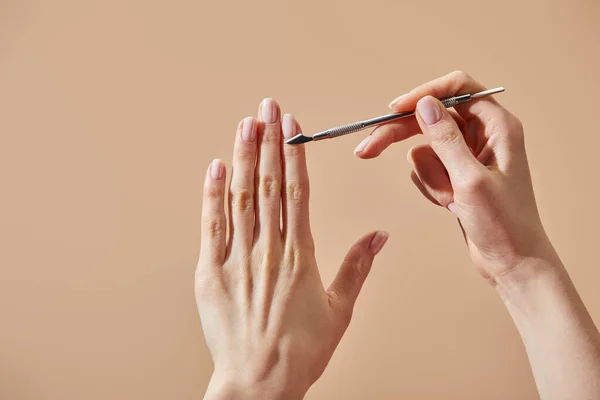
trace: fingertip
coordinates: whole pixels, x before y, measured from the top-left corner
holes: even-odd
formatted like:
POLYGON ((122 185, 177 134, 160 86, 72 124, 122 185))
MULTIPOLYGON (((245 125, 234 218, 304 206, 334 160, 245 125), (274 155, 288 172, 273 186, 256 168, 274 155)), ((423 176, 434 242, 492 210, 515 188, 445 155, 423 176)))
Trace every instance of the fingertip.
POLYGON ((280 108, 278 103, 274 99, 270 98, 264 98, 259 106, 259 116, 263 123, 268 124, 268 125, 276 123, 279 119, 280 113, 280 108))
POLYGON ((289 139, 296 135, 296 128, 297 124, 292 114, 284 114, 282 118, 282 133, 285 139, 289 139))
POLYGON ((355 151, 355 153, 359 158, 366 159, 370 159, 378 157, 385 149, 391 145, 391 140, 388 134, 390 132, 385 132, 381 134, 376 134, 377 130, 376 130, 360 144, 355 151), (363 147, 361 150, 361 145, 363 147))
POLYGON ((364 158, 364 152, 366 155, 366 151, 372 136, 368 136, 362 140, 356 148, 355 147, 354 153, 361 158, 364 158))
POLYGON ((256 139, 257 133, 257 122, 255 118, 251 117, 245 117, 241 122, 241 137, 245 143, 252 143, 256 139))
POLYGON ((294 135, 296 135, 303 132, 300 124, 296 118, 293 114, 290 114, 290 117, 291 115, 294 126, 294 135))
POLYGON ((404 94, 399 96, 390 102, 388 105, 389 108, 393 109, 397 107, 402 104, 404 100, 408 97, 408 94, 404 94))
POLYGON ((372 254, 376 255, 382 250, 389 238, 389 234, 387 232, 383 231, 377 231, 373 236, 370 241, 368 247, 372 254))
POLYGON ((414 108, 416 101, 415 96, 413 90, 399 96, 390 102, 388 106, 392 111, 397 112, 404 112, 409 111, 414 108))
POLYGON ((212 180, 219 181, 223 179, 225 177, 226 169, 225 165, 223 161, 219 159, 214 159, 211 163, 209 167, 209 174, 212 180))
POLYGON ((458 217, 457 209, 455 204, 456 203, 452 202, 447 205, 447 209, 453 214, 457 217, 458 217))

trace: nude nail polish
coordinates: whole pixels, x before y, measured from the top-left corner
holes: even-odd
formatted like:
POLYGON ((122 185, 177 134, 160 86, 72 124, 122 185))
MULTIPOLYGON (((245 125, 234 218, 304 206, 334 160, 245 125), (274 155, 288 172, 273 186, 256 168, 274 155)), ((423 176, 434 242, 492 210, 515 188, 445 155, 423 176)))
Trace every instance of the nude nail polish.
POLYGON ((253 118, 249 117, 245 119, 244 119, 242 127, 242 133, 241 133, 243 141, 250 143, 254 141, 256 137, 256 122, 253 118))
POLYGON ((453 213, 456 217, 457 215, 458 217, 456 207, 455 203, 449 203, 447 207, 449 211, 453 213))
POLYGON ((371 136, 368 136, 358 145, 354 151, 355 154, 361 153, 364 150, 367 145, 369 141, 371 136))
POLYGON ((282 118, 282 131, 284 138, 288 139, 294 136, 295 132, 295 125, 293 116, 289 114, 285 114, 282 118))
POLYGON ((211 174, 211 178, 215 180, 219 180, 223 178, 224 174, 224 165, 222 161, 220 160, 214 160, 211 165, 211 169, 210 174, 211 174))
POLYGON ((402 94, 404 95, 399 96, 395 99, 390 102, 388 106, 389 108, 393 108, 396 104, 400 103, 403 99, 407 97, 407 94, 402 94))
POLYGON ((264 123, 268 124, 272 124, 276 122, 278 117, 278 109, 276 104, 273 99, 269 98, 263 100, 261 110, 261 116, 264 123))
POLYGON ((381 250, 387 241, 389 237, 389 235, 387 232, 379 231, 374 236, 369 244, 369 249, 372 253, 374 255, 378 254, 381 250))

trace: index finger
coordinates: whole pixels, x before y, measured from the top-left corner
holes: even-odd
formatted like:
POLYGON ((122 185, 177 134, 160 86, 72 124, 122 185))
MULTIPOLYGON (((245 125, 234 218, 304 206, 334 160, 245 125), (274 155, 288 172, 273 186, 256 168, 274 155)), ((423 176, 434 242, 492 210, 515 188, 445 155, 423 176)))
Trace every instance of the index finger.
MULTIPOLYGON (((463 94, 479 92, 485 90, 485 86, 475 80, 465 72, 456 71, 416 87, 406 94, 397 98, 389 104, 394 112, 406 112, 415 110, 417 102, 422 98, 429 95, 439 99, 443 99, 463 94)), ((393 143, 404 140, 419 133, 420 129, 415 118, 411 117, 385 124, 375 128, 371 135, 363 140, 355 150, 355 154, 360 158, 366 159, 376 157, 393 143)), ((455 106, 454 110, 448 110, 460 127, 470 120, 477 119, 484 124, 506 112, 499 103, 490 95, 479 99, 466 102, 455 106)))
MULTIPOLYGON (((399 97, 390 103, 390 108, 396 112, 406 111, 410 111, 414 110, 418 101, 422 98, 429 95, 437 98, 441 100, 447 98, 459 95, 478 92, 486 90, 485 86, 475 80, 468 74, 462 71, 455 71, 451 73, 419 86, 404 95, 399 97)), ((467 121, 473 118, 478 118, 484 123, 497 116, 504 110, 497 101, 491 96, 487 96, 479 99, 460 104, 454 107, 458 114, 467 121)))

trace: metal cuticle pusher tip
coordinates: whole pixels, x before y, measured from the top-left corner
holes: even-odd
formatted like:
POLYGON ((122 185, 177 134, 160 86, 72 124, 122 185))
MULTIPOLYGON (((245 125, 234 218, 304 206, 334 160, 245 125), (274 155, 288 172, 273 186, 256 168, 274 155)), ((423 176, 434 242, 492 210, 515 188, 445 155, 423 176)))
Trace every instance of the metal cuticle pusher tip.
POLYGON ((301 133, 285 141, 286 144, 301 144, 312 141, 313 137, 306 136, 301 133))

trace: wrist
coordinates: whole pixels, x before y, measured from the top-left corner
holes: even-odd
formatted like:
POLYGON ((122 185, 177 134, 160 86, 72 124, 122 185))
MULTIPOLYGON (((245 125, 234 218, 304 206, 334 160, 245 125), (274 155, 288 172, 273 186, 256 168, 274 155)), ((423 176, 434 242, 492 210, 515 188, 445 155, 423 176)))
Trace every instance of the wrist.
POLYGON ((523 259, 520 263, 503 274, 495 278, 495 289, 498 293, 509 310, 518 310, 521 312, 526 313, 528 309, 539 302, 546 302, 542 298, 556 295, 562 292, 569 291, 572 287, 572 283, 564 266, 555 252, 551 252, 548 256, 527 258, 523 259))
POLYGON ((504 301, 510 301, 511 297, 530 291, 534 288, 541 282, 551 280, 559 276, 568 276, 563 264, 549 239, 542 230, 542 235, 537 235, 531 234, 532 238, 527 246, 519 245, 515 252, 511 252, 497 260, 493 264, 485 267, 488 271, 498 271, 498 273, 492 274, 493 278, 491 282, 497 292, 504 301))
POLYGON ((247 400, 262 399, 260 400, 302 399, 306 391, 295 386, 286 378, 274 375, 259 380, 241 376, 236 376, 215 371, 212 376, 204 398, 206 400, 238 400, 242 399, 247 400))

